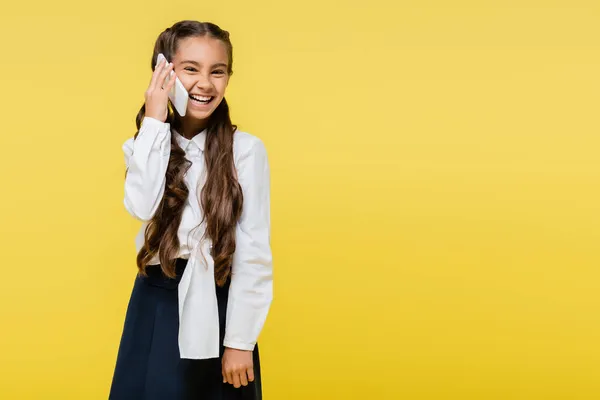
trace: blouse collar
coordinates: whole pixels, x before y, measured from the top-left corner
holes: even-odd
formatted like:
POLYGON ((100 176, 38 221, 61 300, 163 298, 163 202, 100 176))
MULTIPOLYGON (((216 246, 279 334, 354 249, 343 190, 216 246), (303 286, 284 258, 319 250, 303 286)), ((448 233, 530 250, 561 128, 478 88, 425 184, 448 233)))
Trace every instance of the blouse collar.
POLYGON ((204 129, 192 138, 191 140, 186 138, 178 132, 176 130, 172 130, 175 135, 178 144, 185 152, 190 144, 191 143, 195 144, 197 148, 204 152, 207 132, 207 129, 204 129))

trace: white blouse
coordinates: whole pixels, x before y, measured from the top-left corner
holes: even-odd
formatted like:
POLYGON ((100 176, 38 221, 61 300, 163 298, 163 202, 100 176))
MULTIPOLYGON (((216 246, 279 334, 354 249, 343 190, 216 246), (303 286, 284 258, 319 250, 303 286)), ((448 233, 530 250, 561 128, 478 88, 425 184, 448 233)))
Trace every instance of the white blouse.
MULTIPOLYGON (((224 346, 244 350, 253 350, 268 313, 273 296, 272 277, 272 255, 270 245, 270 173, 266 150, 261 140, 250 134, 237 130, 234 135, 233 150, 237 177, 243 192, 243 211, 236 229, 236 248, 234 252, 227 310, 224 346)), ((210 254, 211 243, 209 239, 201 241, 205 228, 202 216, 199 194, 205 179, 206 168, 204 157, 206 129, 189 140, 173 130, 176 140, 192 164, 185 176, 185 181, 190 193, 184 209, 181 223, 178 232, 180 247, 179 257, 189 259, 178 287, 179 317, 179 349, 181 358, 202 359, 219 357, 219 321, 214 276, 214 262, 210 254)), ((127 169, 124 203, 127 210, 131 215, 144 222, 136 238, 136 249, 138 253, 144 242, 144 230, 160 204, 165 188, 166 174, 171 148, 171 125, 145 116, 137 138, 127 140, 123 146, 127 169)), ((159 264, 157 256, 150 264, 159 264)))

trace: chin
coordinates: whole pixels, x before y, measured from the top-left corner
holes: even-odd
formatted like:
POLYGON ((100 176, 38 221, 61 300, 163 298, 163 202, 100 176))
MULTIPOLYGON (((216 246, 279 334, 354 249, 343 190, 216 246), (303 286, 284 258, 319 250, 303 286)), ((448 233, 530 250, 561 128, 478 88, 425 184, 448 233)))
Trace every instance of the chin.
POLYGON ((204 111, 202 110, 194 110, 188 109, 188 111, 185 116, 189 116, 192 117, 196 119, 201 119, 199 120, 207 119, 214 111, 214 109, 204 111))

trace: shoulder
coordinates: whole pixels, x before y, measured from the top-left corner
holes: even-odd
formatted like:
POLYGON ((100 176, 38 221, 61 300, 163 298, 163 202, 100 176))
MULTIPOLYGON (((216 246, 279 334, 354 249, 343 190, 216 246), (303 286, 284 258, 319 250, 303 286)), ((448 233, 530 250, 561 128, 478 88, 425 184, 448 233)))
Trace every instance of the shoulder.
POLYGON ((259 137, 244 131, 238 130, 235 131, 233 141, 233 152, 236 163, 250 156, 262 157, 266 158, 266 149, 263 142, 259 137))

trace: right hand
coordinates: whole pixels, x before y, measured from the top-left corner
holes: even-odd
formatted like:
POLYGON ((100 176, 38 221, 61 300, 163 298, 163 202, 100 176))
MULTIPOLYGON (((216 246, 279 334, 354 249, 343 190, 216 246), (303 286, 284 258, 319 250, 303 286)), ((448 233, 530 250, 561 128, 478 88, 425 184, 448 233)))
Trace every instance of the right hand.
POLYGON ((165 85, 164 81, 173 69, 173 64, 171 63, 167 64, 165 59, 154 69, 151 81, 148 88, 145 93, 145 116, 149 117, 165 122, 168 114, 168 94, 175 82, 175 74, 171 75, 165 85))

